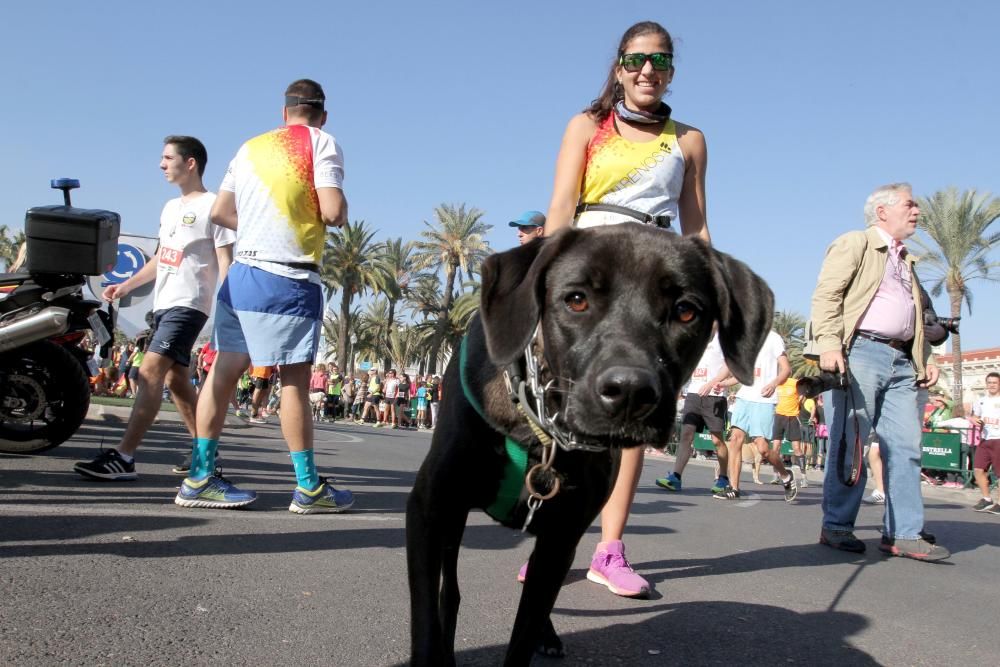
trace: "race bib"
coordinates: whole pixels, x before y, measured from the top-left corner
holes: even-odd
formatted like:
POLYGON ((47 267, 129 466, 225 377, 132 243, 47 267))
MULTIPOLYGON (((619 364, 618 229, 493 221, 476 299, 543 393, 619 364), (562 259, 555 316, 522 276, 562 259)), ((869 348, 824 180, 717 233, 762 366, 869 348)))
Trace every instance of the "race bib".
POLYGON ((158 264, 160 269, 172 274, 176 274, 183 259, 183 250, 166 247, 161 247, 158 258, 158 264))
POLYGON ((694 370, 692 377, 697 378, 707 378, 708 372, 707 367, 699 367, 694 370))

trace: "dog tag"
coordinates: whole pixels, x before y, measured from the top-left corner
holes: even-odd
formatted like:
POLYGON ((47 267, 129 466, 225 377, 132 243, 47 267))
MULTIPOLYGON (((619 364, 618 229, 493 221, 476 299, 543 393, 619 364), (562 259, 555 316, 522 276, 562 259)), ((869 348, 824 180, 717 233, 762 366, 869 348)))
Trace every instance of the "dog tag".
POLYGON ((520 532, 525 533, 532 520, 535 512, 535 511, 540 508, 544 501, 543 501, 542 497, 537 494, 532 494, 527 501, 528 511, 525 522, 520 532))

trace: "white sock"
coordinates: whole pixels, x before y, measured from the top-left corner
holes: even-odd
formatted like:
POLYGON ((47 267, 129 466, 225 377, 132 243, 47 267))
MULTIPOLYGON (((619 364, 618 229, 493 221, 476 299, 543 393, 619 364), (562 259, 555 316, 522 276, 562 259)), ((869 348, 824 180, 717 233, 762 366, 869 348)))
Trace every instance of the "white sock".
POLYGON ((123 453, 119 450, 116 449, 119 455, 125 462, 129 463, 133 463, 134 459, 134 457, 123 453))

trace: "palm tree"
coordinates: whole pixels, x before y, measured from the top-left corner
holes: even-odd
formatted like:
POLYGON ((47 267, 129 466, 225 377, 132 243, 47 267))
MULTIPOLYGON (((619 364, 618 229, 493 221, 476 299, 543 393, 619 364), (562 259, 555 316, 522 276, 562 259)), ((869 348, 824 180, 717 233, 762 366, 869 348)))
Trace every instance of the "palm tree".
MULTIPOLYGON (((918 228, 935 244, 936 249, 921 238, 917 238, 913 244, 924 253, 918 268, 926 267, 931 286, 930 293, 936 297, 946 290, 950 304, 950 317, 960 318, 963 301, 971 315, 973 298, 969 283, 975 280, 998 281, 996 270, 1000 264, 988 256, 1000 239, 1000 232, 987 233, 990 225, 1000 217, 1000 198, 993 198, 990 193, 979 193, 974 189, 960 192, 954 187, 936 193, 929 198, 917 198, 921 212, 918 228)), ((952 394, 955 398, 955 416, 963 415, 962 356, 960 336, 956 333, 952 335, 953 371, 953 383, 952 394)))
POLYGON ((7 225, 0 225, 0 263, 8 270, 13 265, 17 258, 20 247, 25 242, 25 235, 22 230, 12 235, 9 233, 9 229, 7 225))
MULTIPOLYGON (((389 270, 389 279, 385 292, 388 299, 388 312, 387 323, 391 325, 395 320, 397 302, 405 297, 409 290, 410 282, 413 278, 415 273, 414 254, 414 242, 404 242, 401 237, 387 240, 384 245, 384 255, 386 264, 389 270)), ((390 364, 390 356, 385 356, 384 365, 388 368, 390 364)))
POLYGON ((355 296, 364 295, 368 290, 382 291, 387 283, 389 273, 383 257, 382 245, 373 241, 376 232, 368 227, 364 221, 347 222, 340 230, 328 233, 323 260, 322 279, 328 290, 338 287, 341 291, 341 298, 337 337, 338 362, 339 368, 346 368, 348 360, 347 354, 349 339, 348 325, 350 320, 351 304, 355 296))
POLYGON ((815 363, 803 358, 803 352, 805 340, 805 332, 806 318, 797 312, 791 311, 779 311, 774 314, 772 329, 781 336, 785 343, 786 352, 791 368, 793 377, 798 378, 814 375, 819 371, 815 363))
POLYGON ((454 290, 456 279, 461 281, 463 273, 466 277, 478 272, 480 265, 490 251, 485 236, 493 227, 481 221, 484 213, 476 208, 466 209, 464 204, 456 205, 443 204, 435 209, 436 224, 424 222, 427 228, 421 232, 423 240, 416 243, 416 265, 422 268, 432 268, 444 271, 445 277, 443 297, 441 307, 443 316, 439 320, 439 326, 430 351, 429 372, 435 373, 437 365, 437 359, 445 339, 449 313, 455 297, 454 290))
POLYGON ((400 327, 392 330, 389 336, 389 353, 392 360, 392 364, 402 372, 412 362, 420 357, 420 333, 413 327, 400 327))

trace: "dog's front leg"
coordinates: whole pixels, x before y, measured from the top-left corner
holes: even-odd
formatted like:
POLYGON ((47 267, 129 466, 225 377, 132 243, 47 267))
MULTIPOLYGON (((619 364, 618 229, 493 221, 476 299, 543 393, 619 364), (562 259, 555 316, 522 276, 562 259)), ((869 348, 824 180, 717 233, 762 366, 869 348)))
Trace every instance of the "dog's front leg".
POLYGON ((575 548, 583 534, 569 536, 564 533, 543 533, 537 537, 535 548, 529 560, 528 571, 504 664, 508 666, 529 665, 535 650, 550 655, 562 656, 562 645, 551 622, 550 616, 561 587, 570 568, 575 554, 575 548))
POLYGON ((406 543, 411 615, 411 665, 418 667, 434 667, 445 664, 440 618, 438 612, 438 594, 440 589, 442 560, 440 536, 436 526, 436 518, 429 504, 429 488, 419 477, 407 501, 406 528, 406 543))

